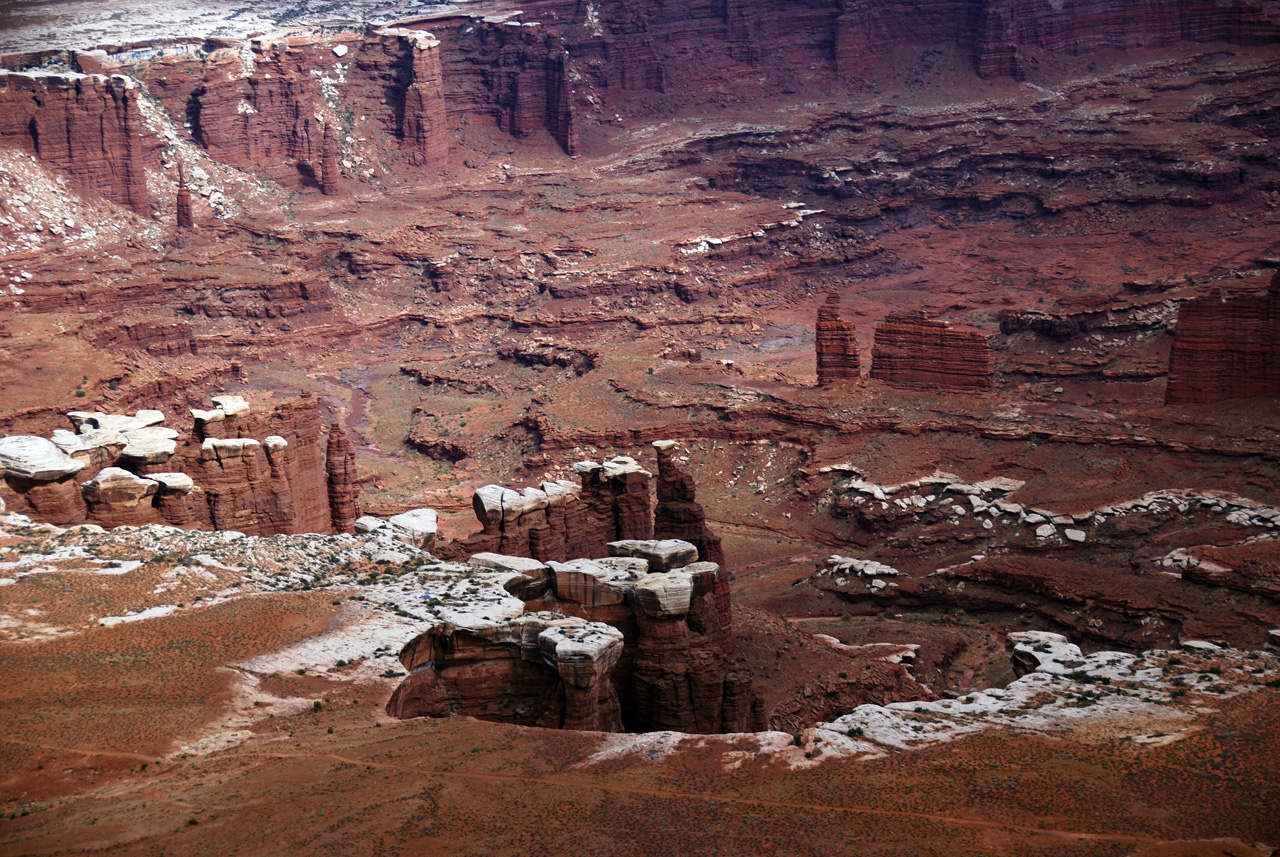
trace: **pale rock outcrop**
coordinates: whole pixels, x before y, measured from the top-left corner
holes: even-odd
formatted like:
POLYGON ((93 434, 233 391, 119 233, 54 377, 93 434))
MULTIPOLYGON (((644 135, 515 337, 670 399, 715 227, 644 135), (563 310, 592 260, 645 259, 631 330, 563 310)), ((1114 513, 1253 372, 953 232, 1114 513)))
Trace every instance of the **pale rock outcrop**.
POLYGON ((504 584, 508 592, 524 601, 530 601, 541 597, 546 594, 551 584, 551 571, 548 565, 531 558, 509 556, 492 553, 480 553, 468 558, 468 564, 476 568, 499 571, 517 572, 519 576, 513 577, 504 584))
POLYGON ((634 590, 636 605, 648 617, 657 619, 666 618, 683 618, 688 614, 693 593, 693 574, 680 570, 649 574, 637 583, 634 590))
POLYGON ((85 464, 68 455, 47 439, 34 436, 12 436, 0 439, 0 472, 3 472, 5 489, 12 492, 13 500, 20 500, 17 511, 29 511, 40 520, 58 524, 73 524, 83 522, 86 510, 75 476, 85 468, 85 464))
POLYGON ((391 517, 387 520, 386 529, 395 538, 407 544, 427 550, 438 536, 438 516, 435 510, 427 508, 418 508, 391 517))
POLYGON ((387 522, 374 516, 365 515, 357 519, 354 523, 353 527, 355 532, 360 534, 372 532, 386 526, 387 522))
POLYGON ((96 471, 117 461, 123 451, 129 444, 128 438, 121 432, 109 429, 96 429, 86 425, 81 427, 78 434, 64 429, 55 430, 51 436, 52 442, 64 452, 84 464, 87 470, 96 471))
POLYGON ((81 487, 91 521, 107 527, 129 524, 159 523, 164 519, 152 501, 160 487, 158 481, 140 477, 129 471, 115 467, 107 467, 92 479, 83 483, 81 487))
POLYGON ((621 719, 615 691, 609 679, 623 652, 623 634, 608 624, 569 619, 552 624, 538 635, 539 649, 545 662, 557 670, 565 689, 565 711, 562 724, 564 728, 599 731, 616 731, 621 728, 621 719))
POLYGON ((619 557, 633 557, 645 560, 651 572, 665 572, 697 562, 699 558, 697 548, 691 543, 678 539, 663 539, 661 540, 627 540, 611 542, 607 546, 610 556, 619 557))
POLYGON ((37 482, 48 482, 78 473, 85 465, 65 453, 51 441, 39 436, 21 436, 0 437, 0 464, 7 477, 16 477, 37 482))
POLYGON ((606 554, 606 543, 620 539, 648 538, 653 534, 649 508, 650 474, 631 458, 620 457, 603 464, 582 461, 573 468, 582 481, 559 480, 517 490, 497 485, 484 485, 473 494, 473 509, 483 531, 461 542, 441 546, 438 551, 445 557, 460 559, 475 553, 486 552, 533 557, 545 561, 606 554))
POLYGON ((137 469, 158 465, 165 465, 176 452, 179 432, 173 429, 157 426, 152 426, 128 431, 123 434, 128 444, 120 451, 120 457, 137 469))
POLYGON ((649 572, 648 564, 645 560, 630 558, 617 557, 600 559, 575 559, 566 563, 548 562, 553 576, 555 590, 558 598, 590 607, 623 603, 626 598, 634 589, 635 583, 649 572))

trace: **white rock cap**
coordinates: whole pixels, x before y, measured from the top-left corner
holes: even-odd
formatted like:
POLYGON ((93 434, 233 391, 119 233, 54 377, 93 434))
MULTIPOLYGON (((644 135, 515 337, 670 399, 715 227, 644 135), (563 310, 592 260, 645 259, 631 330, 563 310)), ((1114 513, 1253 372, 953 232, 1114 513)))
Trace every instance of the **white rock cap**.
POLYGON ((20 435, 0 438, 0 467, 5 473, 39 482, 53 481, 78 472, 84 468, 85 464, 69 456, 51 441, 42 437, 20 435))

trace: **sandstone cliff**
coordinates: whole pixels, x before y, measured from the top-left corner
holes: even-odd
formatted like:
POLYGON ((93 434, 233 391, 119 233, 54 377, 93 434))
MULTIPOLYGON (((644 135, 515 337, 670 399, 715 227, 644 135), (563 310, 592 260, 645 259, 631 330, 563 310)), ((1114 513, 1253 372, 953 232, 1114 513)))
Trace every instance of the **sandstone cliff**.
POLYGON ((577 153, 578 135, 569 70, 569 56, 560 35, 535 24, 524 25, 467 18, 446 18, 429 22, 441 35, 444 45, 442 56, 444 85, 450 104, 457 104, 459 113, 492 115, 502 129, 520 138, 545 128, 569 156, 577 153))
POLYGON ((856 335, 856 326, 851 322, 844 321, 840 315, 840 295, 832 292, 818 311, 816 327, 816 353, 818 386, 827 386, 840 380, 860 378, 860 366, 856 335))
POLYGON ((560 480, 516 491, 492 484, 476 491, 472 504, 483 531, 461 542, 439 546, 436 553, 447 558, 464 558, 480 551, 530 557, 541 560, 562 560, 576 556, 604 556, 608 542, 623 539, 645 539, 653 535, 653 520, 650 514, 650 474, 631 458, 621 456, 604 463, 582 462, 574 467, 581 481, 560 480))
POLYGON ((653 445, 657 454, 659 473, 653 535, 660 539, 680 539, 695 545, 701 560, 717 564, 718 568, 712 592, 718 624, 727 641, 732 642, 732 611, 730 597, 730 579, 720 538, 707 527, 705 513, 701 505, 696 502, 696 488, 692 477, 682 471, 675 461, 675 444, 671 441, 656 441, 653 445))
POLYGON ((31 153, 83 189, 101 195, 147 218, 152 215, 144 171, 144 149, 139 136, 142 123, 137 104, 138 88, 131 79, 121 76, 66 74, 19 74, 0 71, 0 143, 31 153))
POLYGON ((410 162, 416 165, 442 166, 448 159, 448 144, 444 81, 440 57, 441 42, 428 33, 404 31, 399 36, 407 45, 412 57, 410 83, 405 93, 402 134, 403 144, 408 151, 410 162))
POLYGON ((322 533, 349 528, 359 509, 354 454, 338 426, 330 434, 328 463, 322 445, 322 419, 315 399, 306 394, 258 417, 240 396, 218 396, 215 409, 193 411, 194 431, 187 433, 166 426, 164 413, 141 410, 135 416, 82 412, 68 414, 76 431, 56 430, 51 440, 32 436, 0 437, 0 469, 5 477, 0 491, 11 508, 46 522, 65 524, 86 521, 108 527, 160 523, 192 529, 231 529, 258 535, 307 532, 322 533))
POLYGON ((319 180, 322 194, 332 196, 340 193, 336 143, 331 125, 325 125, 323 133, 320 160, 320 173, 319 180))
POLYGON ((923 312, 890 315, 876 327, 870 376, 894 385, 933 388, 983 390, 992 388, 993 384, 989 337, 979 331, 953 329, 946 323, 927 319, 923 312))
POLYGON ((185 180, 185 171, 181 163, 179 166, 179 182, 176 196, 175 215, 177 229, 191 229, 195 227, 191 194, 185 180))
POLYGON ((1153 0, 1129 5, 1095 0, 1071 0, 1055 4, 1040 0, 961 0, 913 5, 909 11, 897 3, 879 3, 872 0, 845 0, 835 26, 835 63, 840 74, 856 74, 869 68, 877 58, 897 48, 957 42, 973 56, 976 71, 984 77, 1023 77, 1022 49, 1028 46, 1077 57, 1093 50, 1164 47, 1181 41, 1258 45, 1278 41, 1280 32, 1259 3, 1246 0, 1219 3, 1212 0, 1153 0))
POLYGON ((717 567, 704 561, 670 569, 673 560, 696 558, 694 546, 681 542, 628 541, 610 545, 611 552, 631 552, 645 555, 547 564, 487 553, 472 556, 470 580, 432 595, 437 622, 403 648, 399 658, 410 673, 394 693, 386 709, 396 717, 467 715, 525 725, 610 731, 671 729, 708 733, 746 731, 763 728, 761 704, 748 677, 735 667, 712 597, 717 567))
POLYGON ((330 428, 326 452, 326 464, 330 520, 332 529, 337 532, 350 532, 355 522, 361 515, 359 499, 359 483, 355 461, 355 453, 340 423, 335 422, 330 428))
POLYGON ((1180 307, 1170 360, 1165 398, 1166 404, 1205 404, 1232 399, 1280 395, 1280 273, 1276 273, 1268 293, 1227 297, 1218 293, 1186 302, 1180 307))
POLYGON ((1024 71, 1020 48, 1035 47, 1062 54, 1077 56, 1099 49, 1126 49, 1164 47, 1182 41, 1258 45, 1276 42, 1280 34, 1259 3, 1242 0, 1221 3, 1214 0, 1169 0, 1122 5, 1102 0, 1078 0, 1057 4, 1027 0, 984 0, 976 20, 973 49, 976 70, 984 77, 1006 76, 1022 79, 1024 71))

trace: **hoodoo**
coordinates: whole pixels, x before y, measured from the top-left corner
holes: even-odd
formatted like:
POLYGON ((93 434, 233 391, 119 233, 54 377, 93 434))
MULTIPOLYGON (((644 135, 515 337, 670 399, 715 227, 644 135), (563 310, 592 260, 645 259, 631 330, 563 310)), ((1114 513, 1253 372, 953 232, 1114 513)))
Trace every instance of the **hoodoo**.
POLYGON ((176 198, 176 224, 178 229, 193 229, 195 226, 191 195, 185 179, 185 173, 183 165, 179 162, 179 181, 176 198))
POLYGON ((326 124, 323 133, 320 163, 321 167, 320 182, 322 194, 328 196, 336 195, 340 193, 338 170, 337 147, 331 125, 326 124))
POLYGON ((824 303, 818 310, 816 330, 817 371, 819 387, 828 386, 838 381, 860 377, 860 367, 855 324, 841 319, 840 306, 840 294, 833 292, 828 295, 824 303))

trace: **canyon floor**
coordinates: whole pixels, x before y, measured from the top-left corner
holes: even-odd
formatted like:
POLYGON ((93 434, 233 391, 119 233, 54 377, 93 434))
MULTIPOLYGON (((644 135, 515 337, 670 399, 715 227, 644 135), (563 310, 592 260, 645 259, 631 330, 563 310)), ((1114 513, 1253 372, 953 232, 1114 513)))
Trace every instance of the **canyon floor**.
MULTIPOLYGON (((518 140, 482 114, 450 114, 448 163, 417 169, 368 127, 343 150, 369 159, 345 170, 337 197, 279 170, 211 159, 163 96, 173 57, 137 61, 154 218, 145 219, 67 184, 32 156, 1 148, 0 433, 49 435, 72 410, 185 412, 231 393, 261 407, 306 391, 355 443, 364 512, 385 517, 423 506, 439 511, 442 542, 475 534, 474 490, 572 478, 574 462, 629 454, 653 470, 652 441, 675 439, 732 574, 736 651, 764 701, 769 731, 728 735, 614 734, 537 729, 462 717, 398 721, 385 713, 414 623, 400 612, 415 569, 377 561, 373 535, 245 537, 123 526, 103 534, 0 514, 0 845, 5 854, 564 854, 686 854, 1271 855, 1280 844, 1280 659, 1269 631, 1280 627, 1280 410, 1271 394, 1205 404, 1165 404, 1179 306, 1203 294, 1265 295, 1280 262, 1280 55, 1274 47, 1179 43, 1168 49, 1065 58, 1031 50, 1027 81, 978 79, 956 45, 895 49, 858 80, 833 81, 817 66, 695 85, 675 75, 669 92, 581 89, 580 151, 571 159, 545 128, 518 140), (918 311, 991 336, 991 387, 979 391, 910 387, 871 378, 873 327, 893 313, 918 311), (832 291, 857 329, 861 376, 818 387, 814 318, 832 291), (1055 631, 1077 646, 1078 667, 1018 692, 1010 633, 1055 631), (186 165, 199 229, 175 229, 176 162, 186 165), (340 553, 343 571, 320 585, 297 575, 340 553), (919 700, 891 696, 906 649, 919 700), (879 562, 890 571, 868 575, 831 556, 879 562)), ((352 113, 376 110, 377 98, 351 91, 352 113)), ((0 45, 32 50, 31 24, 0 45)), ((96 24, 76 39, 119 38, 96 24)))

